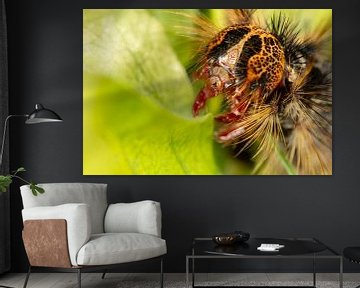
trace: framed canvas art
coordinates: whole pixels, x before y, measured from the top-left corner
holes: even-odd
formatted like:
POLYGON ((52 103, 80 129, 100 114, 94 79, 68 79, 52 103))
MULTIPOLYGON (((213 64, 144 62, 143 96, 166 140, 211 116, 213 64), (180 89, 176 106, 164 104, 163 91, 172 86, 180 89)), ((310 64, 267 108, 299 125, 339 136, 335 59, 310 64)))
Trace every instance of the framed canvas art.
POLYGON ((258 9, 187 9, 177 10, 103 9, 84 9, 83 14, 83 175, 332 175, 332 9, 258 9))

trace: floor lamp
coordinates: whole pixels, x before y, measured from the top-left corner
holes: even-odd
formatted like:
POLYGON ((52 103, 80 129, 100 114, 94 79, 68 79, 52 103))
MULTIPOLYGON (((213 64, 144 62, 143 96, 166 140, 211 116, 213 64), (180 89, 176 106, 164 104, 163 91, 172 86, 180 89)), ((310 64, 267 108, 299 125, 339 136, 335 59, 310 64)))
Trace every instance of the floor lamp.
MULTIPOLYGON (((62 122, 63 120, 58 114, 51 110, 46 108, 42 105, 40 104, 36 104, 35 106, 35 110, 29 114, 11 115, 7 116, 5 120, 3 133, 2 142, 0 153, 0 169, 2 166, 3 157, 5 142, 6 144, 6 136, 8 123, 11 118, 21 117, 26 118, 25 123, 28 124, 34 124, 50 122, 62 122)), ((9 288, 13 288, 8 286, 4 286, 0 284, 0 287, 9 288)))
POLYGON ((25 122, 27 124, 34 124, 50 122, 61 122, 63 121, 59 115, 53 111, 44 107, 44 106, 40 104, 36 104, 35 106, 35 110, 29 114, 11 115, 7 116, 5 120, 2 140, 2 144, 0 154, 0 169, 2 165, 2 164, 4 149, 6 139, 6 135, 8 123, 11 118, 20 117, 22 117, 27 118, 25 122))

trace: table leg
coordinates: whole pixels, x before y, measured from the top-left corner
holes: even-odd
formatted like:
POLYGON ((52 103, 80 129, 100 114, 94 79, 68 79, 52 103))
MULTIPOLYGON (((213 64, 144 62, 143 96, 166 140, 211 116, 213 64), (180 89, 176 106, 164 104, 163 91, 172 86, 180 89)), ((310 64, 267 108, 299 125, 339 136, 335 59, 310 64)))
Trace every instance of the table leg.
POLYGON ((189 286, 189 259, 187 255, 186 257, 186 288, 190 287, 189 286))
POLYGON ((192 257, 193 255, 192 260, 192 287, 194 288, 195 286, 195 259, 194 254, 195 256, 194 245, 192 251, 192 257))
POLYGON ((192 258, 192 287, 194 288, 195 286, 195 258, 192 258))
POLYGON ((340 257, 340 269, 339 273, 340 271, 339 276, 339 287, 342 288, 343 288, 343 257, 340 257))
POLYGON ((316 287, 316 257, 314 253, 313 260, 313 286, 316 287))

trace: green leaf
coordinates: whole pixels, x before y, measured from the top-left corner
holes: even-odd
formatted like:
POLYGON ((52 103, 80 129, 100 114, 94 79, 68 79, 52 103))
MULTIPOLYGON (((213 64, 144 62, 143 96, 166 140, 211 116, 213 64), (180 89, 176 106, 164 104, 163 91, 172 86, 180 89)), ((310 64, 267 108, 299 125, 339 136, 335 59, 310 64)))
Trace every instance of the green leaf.
POLYGON ((84 158, 83 174, 88 175, 102 175, 135 174, 147 175, 204 174, 220 174, 216 153, 213 141, 213 120, 211 115, 194 119, 186 119, 168 111, 147 97, 139 93, 130 87, 111 80, 84 74, 84 82, 92 81, 93 90, 85 86, 84 95, 84 158))
POLYGON ((35 186, 36 188, 36 184, 32 183, 30 184, 30 188, 31 190, 33 195, 36 196, 37 196, 37 192, 35 186))
POLYGON ((36 185, 35 188, 35 189, 39 194, 43 194, 45 192, 44 188, 40 187, 36 185))
POLYGON ((8 188, 12 182, 12 176, 10 175, 5 175, 7 176, 1 175, 0 176, 0 191, 2 192, 6 192, 8 188))
MULTIPOLYGON (((103 10, 85 9, 83 17, 83 67, 84 73, 92 74, 110 78, 121 83, 127 83, 135 89, 142 95, 147 97, 167 109, 180 115, 191 118, 191 107, 194 97, 191 83, 184 68, 179 61, 171 46, 164 29, 160 22, 146 10, 135 9, 103 10)), ((88 82, 84 84, 88 86, 92 84, 88 82)))
POLYGON ((46 191, 41 187, 37 186, 37 184, 33 182, 30 183, 30 188, 32 192, 33 195, 36 196, 39 194, 42 194, 46 191))
POLYGON ((13 173, 16 174, 20 172, 24 172, 27 170, 23 167, 20 167, 13 173))

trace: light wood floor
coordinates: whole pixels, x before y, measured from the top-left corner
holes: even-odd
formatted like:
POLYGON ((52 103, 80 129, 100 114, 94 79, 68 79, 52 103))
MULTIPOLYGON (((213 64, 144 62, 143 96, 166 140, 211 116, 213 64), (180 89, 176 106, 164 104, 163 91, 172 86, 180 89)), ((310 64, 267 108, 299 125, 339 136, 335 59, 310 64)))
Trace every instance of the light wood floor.
MULTIPOLYGON (((302 273, 297 274, 289 273, 243 273, 239 274, 229 273, 214 273, 210 274, 198 274, 197 281, 226 281, 230 279, 233 281, 249 280, 258 282, 260 285, 272 281, 284 282, 289 281, 307 281, 311 284, 312 278, 312 274, 302 273)), ((82 273, 82 287, 87 288, 103 287, 110 288, 122 287, 122 281, 128 283, 123 287, 132 287, 132 281, 136 287, 143 281, 145 282, 158 283, 159 278, 159 274, 154 274, 150 273, 142 274, 108 273, 105 280, 101 280, 101 273, 82 273)), ((77 288, 76 273, 32 273, 27 288, 77 288)), ((10 286, 16 288, 22 288, 26 274, 20 273, 9 273, 0 276, 0 285, 10 286)), ((185 274, 165 274, 165 287, 185 287, 185 274), (176 283, 178 285, 170 285, 176 283)), ((354 287, 354 283, 360 284, 360 273, 346 273, 344 276, 344 287, 354 287)), ((334 273, 318 273, 317 278, 318 282, 325 281, 334 281, 335 284, 338 280, 338 274, 334 273)))

